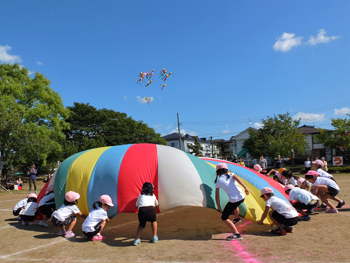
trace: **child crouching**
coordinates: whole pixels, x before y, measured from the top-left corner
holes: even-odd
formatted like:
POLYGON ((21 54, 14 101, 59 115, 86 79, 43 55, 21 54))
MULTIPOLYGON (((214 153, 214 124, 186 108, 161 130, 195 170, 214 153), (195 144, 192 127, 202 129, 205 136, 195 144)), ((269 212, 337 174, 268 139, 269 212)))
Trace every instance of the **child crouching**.
POLYGON ((20 211, 19 214, 21 217, 22 221, 22 225, 27 225, 25 224, 31 225, 38 222, 35 221, 35 220, 37 213, 38 206, 37 199, 37 195, 34 193, 30 193, 27 197, 27 203, 25 206, 25 208, 20 211))

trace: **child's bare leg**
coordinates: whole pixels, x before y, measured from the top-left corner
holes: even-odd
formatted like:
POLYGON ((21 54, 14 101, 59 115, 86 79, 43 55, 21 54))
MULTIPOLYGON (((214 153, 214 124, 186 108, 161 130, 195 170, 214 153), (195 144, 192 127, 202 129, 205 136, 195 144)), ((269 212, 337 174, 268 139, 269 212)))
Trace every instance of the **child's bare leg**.
POLYGON ((330 200, 331 199, 338 202, 338 203, 342 201, 342 200, 335 196, 336 197, 330 196, 330 200))
POLYGON ((232 233, 234 233, 239 234, 239 233, 233 222, 228 219, 227 220, 223 220, 225 224, 229 227, 232 233))
POLYGON ((321 199, 323 203, 324 203, 332 209, 335 209, 334 205, 326 199, 330 198, 330 195, 326 194, 324 194, 321 199))
POLYGON ((153 222, 152 221, 151 226, 153 234, 153 236, 157 236, 157 221, 153 222))
POLYGON ((283 227, 277 220, 272 217, 273 210, 272 209, 269 213, 270 218, 277 227, 282 228, 283 227))
POLYGON ((296 209, 298 213, 303 214, 301 215, 306 216, 309 215, 302 210, 303 209, 296 208, 294 209, 296 209))
POLYGON ((106 221, 103 221, 101 225, 101 229, 99 233, 100 234, 105 226, 106 225, 106 221))
POLYGON ((67 231, 72 231, 77 221, 76 217, 74 220, 75 221, 73 221, 70 223, 67 231))
POLYGON ((143 227, 139 225, 137 229, 136 238, 134 239, 140 239, 140 237, 142 233, 144 228, 143 227))
POLYGON ((234 211, 234 217, 235 219, 239 218, 239 207, 237 207, 234 211))

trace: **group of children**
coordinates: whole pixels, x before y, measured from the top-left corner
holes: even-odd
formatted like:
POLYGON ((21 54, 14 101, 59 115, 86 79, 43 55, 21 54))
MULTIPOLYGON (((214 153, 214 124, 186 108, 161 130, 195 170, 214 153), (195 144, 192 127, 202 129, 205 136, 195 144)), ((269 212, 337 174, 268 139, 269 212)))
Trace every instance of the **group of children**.
MULTIPOLYGON (((89 240, 94 241, 103 240, 105 237, 100 234, 106 223, 110 221, 107 212, 114 205, 110 196, 106 195, 101 195, 98 200, 93 205, 93 210, 87 215, 82 214, 77 205, 80 195, 73 191, 68 191, 65 195, 64 203, 60 208, 56 210, 53 189, 53 185, 48 185, 46 195, 42 197, 39 203, 37 201, 37 194, 31 193, 24 199, 17 203, 13 210, 13 216, 20 216, 23 225, 29 225, 38 224, 44 226, 48 226, 46 221, 51 218, 52 224, 60 228, 58 235, 70 238, 75 236, 73 229, 77 222, 76 215, 85 218, 82 228, 83 233, 89 240), (42 213, 47 218, 38 222, 37 218, 38 212, 42 213)), ((158 206, 158 202, 154 194, 154 186, 147 181, 143 186, 141 193, 137 199, 136 206, 139 210, 138 216, 139 220, 139 225, 133 245, 137 246, 141 242, 140 237, 147 221, 151 223, 153 233, 152 242, 155 243, 158 241, 157 230, 156 211, 158 206)))

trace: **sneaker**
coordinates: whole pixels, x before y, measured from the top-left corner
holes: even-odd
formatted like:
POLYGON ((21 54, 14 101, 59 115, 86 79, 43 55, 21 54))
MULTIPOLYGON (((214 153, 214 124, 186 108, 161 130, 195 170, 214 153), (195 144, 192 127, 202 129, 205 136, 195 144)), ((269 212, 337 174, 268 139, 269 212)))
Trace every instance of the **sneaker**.
POLYGON ((43 220, 39 222, 38 225, 46 227, 50 226, 43 220))
POLYGON ((323 203, 318 207, 321 208, 327 208, 327 205, 323 203))
POLYGON ((61 229, 58 233, 59 236, 64 236, 66 232, 66 231, 61 229))
POLYGON ((235 234, 232 235, 227 237, 226 240, 230 241, 231 240, 242 239, 242 235, 240 234, 233 233, 235 234))
POLYGON ((21 221, 21 217, 18 217, 17 220, 20 221, 21 221))
POLYGON ((75 234, 71 231, 67 231, 65 234, 65 238, 70 238, 75 236, 75 234))
POLYGON ((286 232, 289 233, 294 233, 294 231, 292 227, 285 227, 286 232))
POLYGON ((23 226, 26 225, 26 221, 22 220, 22 224, 23 226))
POLYGON ((238 216, 238 218, 233 219, 233 223, 236 224, 240 223, 241 221, 241 220, 238 216))
POLYGON ((136 246, 140 244, 141 243, 140 239, 135 239, 133 243, 134 246, 136 246))
POLYGON ((35 191, 35 194, 37 194, 37 191, 35 191))
POLYGON ((338 213, 338 210, 336 209, 330 209, 325 212, 327 213, 338 213))
POLYGON ((151 243, 157 243, 158 241, 158 236, 156 235, 157 236, 153 236, 151 241, 153 242, 151 243))
POLYGON ((339 202, 337 206, 336 207, 336 208, 340 208, 345 205, 345 201, 343 200, 340 201, 342 202, 339 202))
POLYGON ((309 221, 311 218, 311 216, 309 215, 305 216, 302 216, 298 219, 301 221, 309 221))
POLYGON ((100 241, 105 239, 105 237, 101 235, 97 235, 91 238, 93 239, 90 240, 95 241, 100 241))
POLYGON ((272 228, 271 233, 282 235, 286 235, 287 233, 285 229, 284 228, 282 229, 276 228, 278 229, 273 229, 272 228))
POLYGON ((31 191, 28 193, 32 193, 32 191, 31 191))
POLYGON ((30 225, 33 225, 33 222, 30 221, 26 224, 30 225))

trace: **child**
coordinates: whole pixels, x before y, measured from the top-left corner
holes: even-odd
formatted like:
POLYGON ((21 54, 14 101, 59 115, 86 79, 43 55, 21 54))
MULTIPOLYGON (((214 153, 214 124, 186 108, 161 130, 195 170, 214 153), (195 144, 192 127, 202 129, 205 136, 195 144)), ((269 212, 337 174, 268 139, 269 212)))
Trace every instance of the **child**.
POLYGON ((105 195, 103 195, 99 197, 99 201, 95 202, 93 205, 93 209, 87 217, 82 226, 82 229, 85 236, 89 239, 93 241, 96 241, 103 240, 105 237, 101 235, 101 231, 102 231, 106 223, 110 221, 108 217, 107 212, 111 206, 114 206, 110 197, 111 196, 105 195))
POLYGON ((313 169, 322 177, 324 177, 335 181, 332 175, 322 169, 323 166, 324 168, 324 162, 320 160, 315 160, 312 164, 312 169, 313 169))
MULTIPOLYGON (((15 216, 19 216, 20 211, 25 208, 25 207, 27 203, 28 198, 26 198, 22 200, 17 203, 13 209, 13 215, 15 216)), ((19 218, 20 220, 20 217, 19 218)))
POLYGON ((297 182, 291 171, 287 170, 283 170, 285 171, 282 171, 282 178, 287 181, 286 184, 286 185, 291 184, 294 186, 297 186, 297 182))
POLYGON ((266 175, 267 175, 267 171, 262 169, 260 165, 259 164, 255 164, 254 166, 254 170, 255 170, 260 173, 266 175))
POLYGON ((243 182, 237 175, 233 174, 229 175, 228 172, 228 166, 224 163, 219 163, 216 167, 216 177, 215 181, 216 185, 216 202, 218 209, 222 214, 221 218, 228 227, 229 227, 233 234, 225 239, 227 240, 242 239, 242 235, 238 231, 234 224, 240 221, 239 217, 232 222, 229 220, 229 216, 235 211, 235 217, 236 215, 236 209, 238 217, 238 212, 237 208, 240 204, 244 202, 245 196, 242 190, 238 185, 237 182, 245 188, 245 193, 249 196, 249 191, 243 182), (222 212, 222 208, 221 210, 219 191, 220 187, 225 191, 229 198, 229 201, 222 212))
POLYGON ((275 234, 286 235, 288 231, 288 233, 294 233, 292 226, 298 224, 298 213, 294 207, 289 203, 279 198, 275 197, 273 193, 273 189, 269 188, 270 187, 266 187, 261 190, 261 197, 266 201, 266 205, 265 210, 261 218, 257 223, 262 225, 265 218, 266 218, 268 213, 270 218, 273 222, 278 228, 276 229, 272 229, 271 232, 275 234), (273 209, 269 212, 270 208, 273 209))
POLYGON ((22 221, 22 225, 27 225, 25 224, 32 225, 37 222, 34 221, 37 214, 38 205, 37 200, 37 195, 34 193, 30 193, 27 197, 27 203, 24 209, 22 209, 19 213, 19 214, 21 217, 22 221))
POLYGON ((317 205, 319 198, 316 196, 305 190, 298 187, 295 187, 291 184, 287 184, 284 189, 286 194, 289 196, 289 200, 290 202, 297 211, 302 215, 301 219, 302 221, 306 221, 311 219, 310 214, 312 214, 317 205), (307 212, 304 212, 303 209, 307 209, 307 212))
POLYGON ((341 208, 344 204, 345 206, 345 201, 338 198, 336 196, 339 192, 339 187, 334 180, 329 179, 324 177, 321 177, 317 176, 317 172, 311 170, 305 174, 305 179, 309 181, 310 183, 314 184, 314 187, 313 194, 317 196, 320 196, 323 203, 324 203, 331 208, 325 212, 328 213, 338 213, 338 212, 337 208, 341 208), (328 201, 328 199, 332 199, 338 202, 338 204, 335 208, 332 203, 328 201))
POLYGON ((136 246, 141 243, 140 238, 144 228, 145 228, 146 222, 151 222, 151 226, 153 234, 152 241, 154 243, 158 242, 157 229, 156 212, 158 205, 158 201, 154 193, 154 187, 149 181, 143 184, 141 193, 138 197, 136 204, 136 207, 139 209, 138 214, 139 224, 136 235, 133 245, 136 246))
POLYGON ((297 181, 297 184, 299 188, 304 189, 310 192, 311 192, 312 188, 313 185, 306 180, 300 177, 299 178, 297 181))
POLYGON ((278 182, 283 185, 287 184, 286 183, 286 180, 282 178, 282 172, 287 169, 283 168, 281 168, 277 170, 273 169, 271 169, 267 174, 267 176, 270 176, 271 173, 275 173, 274 178, 273 176, 273 180, 277 181, 278 182))
POLYGON ((76 215, 82 216, 84 219, 86 216, 82 214, 77 206, 77 201, 80 197, 81 196, 77 193, 73 191, 70 191, 65 194, 65 200, 63 205, 57 210, 52 213, 52 222, 54 226, 59 227, 61 228, 58 234, 59 235, 63 236, 63 235, 67 238, 74 237, 75 235, 72 231, 75 225, 77 220, 75 216, 76 215), (66 233, 65 226, 69 224, 68 229, 66 233))
POLYGON ((52 213, 56 210, 55 200, 54 195, 53 189, 53 185, 49 185, 46 190, 47 191, 46 195, 42 197, 39 203, 39 211, 46 216, 46 220, 41 220, 39 223, 39 225, 47 227, 48 225, 46 222, 47 219, 51 218, 52 213))

